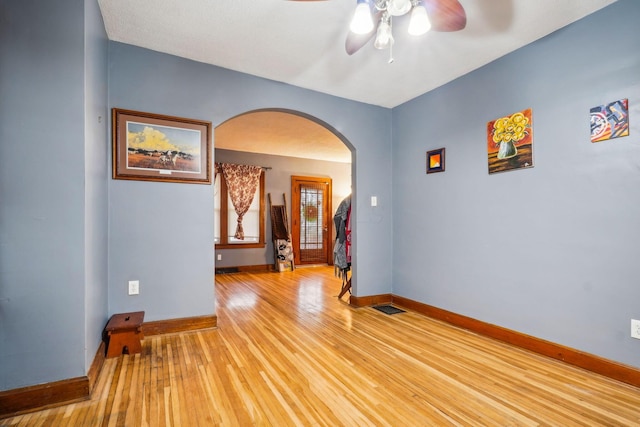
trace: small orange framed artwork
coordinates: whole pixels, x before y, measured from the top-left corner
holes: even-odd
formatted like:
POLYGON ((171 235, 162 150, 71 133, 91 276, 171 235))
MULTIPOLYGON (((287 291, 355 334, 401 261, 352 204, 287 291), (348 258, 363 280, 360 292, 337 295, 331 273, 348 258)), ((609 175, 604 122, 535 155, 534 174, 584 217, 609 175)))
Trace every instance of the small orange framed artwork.
POLYGON ((427 174, 445 171, 445 148, 440 148, 440 149, 428 151, 427 153, 426 166, 426 172, 427 174))
POLYGON ((534 166, 533 161, 533 142, 532 109, 527 109, 494 120, 487 123, 487 136, 488 170, 489 174, 524 168, 529 168, 534 166))

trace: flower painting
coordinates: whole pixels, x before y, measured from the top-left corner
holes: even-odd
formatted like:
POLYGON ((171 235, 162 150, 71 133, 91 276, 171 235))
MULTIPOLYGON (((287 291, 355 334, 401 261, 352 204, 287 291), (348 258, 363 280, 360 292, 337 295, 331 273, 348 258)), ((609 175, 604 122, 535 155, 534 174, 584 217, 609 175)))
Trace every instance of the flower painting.
POLYGON ((607 104, 591 108, 590 112, 591 140, 593 143, 630 135, 629 134, 628 109, 628 99, 623 99, 607 104))
POLYGON ((533 143, 532 110, 527 109, 494 120, 487 123, 487 140, 488 166, 489 174, 523 168, 533 167, 533 143))

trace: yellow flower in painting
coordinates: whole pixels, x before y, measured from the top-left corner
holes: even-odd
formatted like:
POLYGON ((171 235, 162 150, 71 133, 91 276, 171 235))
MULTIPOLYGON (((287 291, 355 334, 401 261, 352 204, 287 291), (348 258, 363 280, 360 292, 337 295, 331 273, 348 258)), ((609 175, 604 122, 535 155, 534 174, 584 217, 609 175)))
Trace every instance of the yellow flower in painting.
POLYGON ((496 121, 494 127, 497 129, 503 129, 507 127, 509 123, 509 121, 507 117, 504 117, 497 120, 496 121))
POLYGON ((512 141, 516 143, 524 138, 527 133, 527 128, 529 120, 522 112, 518 112, 509 117, 505 117, 498 119, 494 122, 492 139, 495 144, 498 145, 502 142, 507 142, 512 141))
POLYGON ((528 120, 524 115, 523 113, 519 112, 514 114, 513 114, 510 119, 512 123, 517 125, 521 124, 525 124, 529 121, 528 120))
POLYGON ((518 141, 523 139, 525 136, 525 127, 523 126, 516 126, 514 130, 514 140, 518 141))

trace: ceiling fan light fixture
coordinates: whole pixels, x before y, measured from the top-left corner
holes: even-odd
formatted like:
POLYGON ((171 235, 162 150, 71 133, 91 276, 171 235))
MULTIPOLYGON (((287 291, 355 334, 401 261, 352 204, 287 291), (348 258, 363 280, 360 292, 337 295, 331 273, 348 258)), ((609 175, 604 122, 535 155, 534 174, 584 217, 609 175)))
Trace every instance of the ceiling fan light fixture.
POLYGON ((410 35, 419 36, 424 34, 431 29, 431 23, 428 16, 427 12, 424 6, 420 0, 414 6, 411 13, 410 24, 409 22, 408 32, 410 35))
POLYGON ((408 34, 415 36, 421 36, 429 31, 450 32, 463 30, 466 25, 466 12, 458 0, 357 0, 356 8, 345 43, 345 50, 350 56, 372 40, 376 49, 383 49, 388 48, 390 56, 389 63, 393 62, 393 51, 395 40, 392 31, 392 22, 394 17, 398 16, 409 15, 408 34))
POLYGON ((350 29, 353 33, 358 34, 366 34, 372 31, 374 26, 370 6, 368 0, 357 0, 357 4, 353 18, 350 25, 350 29))
POLYGON ((409 12, 411 8, 411 0, 388 0, 387 6, 387 10, 390 15, 395 16, 401 16, 409 12))
POLYGON ((390 18, 385 18, 383 17, 378 27, 376 38, 374 42, 374 47, 377 49, 384 49, 390 46, 394 42, 393 38, 391 25, 390 18))

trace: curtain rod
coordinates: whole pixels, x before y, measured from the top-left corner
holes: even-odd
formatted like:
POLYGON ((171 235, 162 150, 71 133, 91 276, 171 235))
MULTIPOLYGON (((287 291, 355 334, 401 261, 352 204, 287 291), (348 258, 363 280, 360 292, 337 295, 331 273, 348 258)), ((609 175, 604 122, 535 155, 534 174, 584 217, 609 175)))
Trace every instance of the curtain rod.
MULTIPOLYGON (((265 166, 259 166, 264 170, 271 170, 272 168, 273 167, 265 166)), ((223 162, 215 162, 216 166, 217 165, 221 163, 223 162)))

